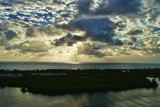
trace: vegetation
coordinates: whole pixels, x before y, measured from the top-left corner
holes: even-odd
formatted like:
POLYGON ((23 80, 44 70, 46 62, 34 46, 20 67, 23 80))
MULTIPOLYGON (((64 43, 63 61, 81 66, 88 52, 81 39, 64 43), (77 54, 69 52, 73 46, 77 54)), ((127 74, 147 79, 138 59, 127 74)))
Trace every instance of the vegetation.
POLYGON ((37 70, 23 71, 15 70, 9 71, 11 70, 4 71, 6 70, 0 70, 0 86, 3 87, 9 86, 10 87, 20 87, 23 91, 27 91, 35 93, 48 94, 48 95, 59 94, 74 93, 87 92, 108 91, 116 91, 132 89, 139 88, 154 88, 158 86, 156 81, 154 80, 150 81, 145 77, 156 77, 160 76, 160 74, 159 69, 155 69, 127 70, 115 70, 111 69, 101 70, 94 69, 90 70, 84 69, 85 70, 81 70, 77 69, 79 70, 37 70))

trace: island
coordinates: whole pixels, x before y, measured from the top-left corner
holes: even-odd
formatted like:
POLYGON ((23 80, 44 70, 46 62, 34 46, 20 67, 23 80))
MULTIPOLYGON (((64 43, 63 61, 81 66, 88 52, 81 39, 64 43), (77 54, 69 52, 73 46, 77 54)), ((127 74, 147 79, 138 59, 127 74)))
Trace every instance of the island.
POLYGON ((25 71, 19 70, 0 70, 0 86, 1 88, 6 87, 18 87, 24 92, 28 92, 42 94, 52 95, 72 93, 77 93, 86 92, 90 93, 95 92, 118 91, 125 90, 140 88, 156 88, 158 85, 154 78, 156 78, 160 77, 160 69, 101 69, 103 70, 97 69, 78 69, 74 70, 64 69, 48 69, 46 70, 23 70, 25 71), (152 78, 153 79, 148 79, 148 77, 152 78))

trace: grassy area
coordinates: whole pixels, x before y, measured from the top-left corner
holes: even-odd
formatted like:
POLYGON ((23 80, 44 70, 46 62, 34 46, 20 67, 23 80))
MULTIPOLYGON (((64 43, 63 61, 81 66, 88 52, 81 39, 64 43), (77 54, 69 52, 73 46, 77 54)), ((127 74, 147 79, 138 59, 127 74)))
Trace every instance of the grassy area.
POLYGON ((13 71, 8 71, 0 70, 0 74, 4 74, 4 75, 8 73, 13 74, 20 74, 23 76, 17 77, 13 77, 1 76, 0 79, 0 85, 4 87, 7 86, 19 87, 23 87, 23 89, 27 89, 29 92, 45 94, 51 95, 54 94, 78 93, 83 92, 89 92, 110 91, 116 91, 132 89, 139 88, 153 88, 157 87, 157 83, 154 81, 149 81, 146 77, 150 76, 154 77, 159 75, 158 69, 146 70, 148 69, 144 70, 131 70, 128 72, 122 72, 123 70, 42 70, 22 71, 15 70, 13 71), (46 74, 53 74, 51 76, 47 75, 47 77, 46 74), (64 75, 59 75, 61 74, 66 74, 64 75), (42 76, 42 74, 45 74, 45 75, 42 76), (35 74, 37 75, 33 75, 33 73, 35 74))

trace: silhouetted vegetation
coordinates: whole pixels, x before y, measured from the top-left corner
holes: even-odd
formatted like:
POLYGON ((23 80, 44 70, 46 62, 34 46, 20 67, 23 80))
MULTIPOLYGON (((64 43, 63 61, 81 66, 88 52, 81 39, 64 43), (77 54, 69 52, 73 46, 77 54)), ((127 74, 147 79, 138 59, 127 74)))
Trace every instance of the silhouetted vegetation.
POLYGON ((114 69, 107 69, 103 70, 95 69, 90 70, 86 69, 80 70, 81 69, 73 70, 56 69, 58 70, 47 69, 49 70, 30 70, 26 71, 14 70, 0 70, 0 86, 3 87, 9 86, 10 87, 20 87, 22 91, 27 91, 35 93, 48 94, 50 95, 55 94, 74 93, 87 92, 108 91, 116 91, 132 89, 139 88, 154 88, 158 86, 156 81, 154 80, 150 81, 145 77, 160 77, 160 73, 159 71, 160 69, 134 69, 130 70, 114 69))

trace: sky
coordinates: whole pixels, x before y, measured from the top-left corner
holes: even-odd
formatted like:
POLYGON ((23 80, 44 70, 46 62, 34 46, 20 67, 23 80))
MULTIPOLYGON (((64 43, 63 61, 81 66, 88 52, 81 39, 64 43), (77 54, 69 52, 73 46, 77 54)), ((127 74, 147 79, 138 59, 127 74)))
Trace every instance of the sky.
POLYGON ((28 61, 51 62, 109 62, 132 63, 160 63, 160 0, 0 0, 0 61, 28 61))

